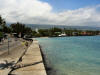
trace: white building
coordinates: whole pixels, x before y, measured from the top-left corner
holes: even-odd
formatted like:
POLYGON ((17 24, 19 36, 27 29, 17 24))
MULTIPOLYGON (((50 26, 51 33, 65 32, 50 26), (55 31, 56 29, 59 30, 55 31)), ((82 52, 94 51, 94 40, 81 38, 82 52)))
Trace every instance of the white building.
POLYGON ((34 30, 38 33, 39 33, 38 28, 37 28, 34 30))
POLYGON ((67 34, 63 33, 59 35, 60 37, 67 36, 65 35, 67 34))

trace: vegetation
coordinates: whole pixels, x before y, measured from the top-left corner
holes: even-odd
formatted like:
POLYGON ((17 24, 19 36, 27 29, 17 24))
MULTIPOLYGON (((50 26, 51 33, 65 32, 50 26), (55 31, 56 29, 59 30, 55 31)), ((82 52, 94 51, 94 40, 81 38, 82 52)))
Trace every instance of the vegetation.
POLYGON ((62 29, 58 28, 52 28, 50 29, 39 29, 37 34, 36 32, 36 35, 41 36, 46 36, 44 37, 50 36, 48 37, 57 36, 62 32, 62 29))
POLYGON ((3 30, 6 24, 5 20, 0 16, 0 31, 4 31, 3 30))
POLYGON ((2 27, 6 25, 6 23, 4 19, 2 19, 1 15, 0 18, 0 26, 2 26, 2 27))
POLYGON ((3 33, 1 31, 0 33, 0 38, 4 37, 3 36, 3 33))
POLYGON ((45 29, 40 29, 37 31, 38 30, 33 30, 29 27, 28 27, 24 24, 17 22, 18 23, 14 23, 9 26, 6 25, 6 21, 0 16, 0 37, 4 36, 3 35, 3 33, 8 33, 8 34, 12 33, 16 33, 17 35, 21 34, 21 37, 24 37, 24 35, 28 35, 32 37, 32 36, 37 37, 57 37, 61 35, 61 34, 65 34, 67 36, 88 36, 86 35, 90 36, 95 35, 100 35, 100 31, 87 30, 83 30, 71 29, 65 29, 64 27, 64 29, 53 27, 55 28, 45 29))
POLYGON ((27 34, 28 35, 32 35, 32 31, 33 32, 31 28, 30 27, 26 27, 25 24, 19 23, 20 22, 14 23, 9 26, 6 25, 6 21, 0 16, 0 33, 17 33, 17 35, 21 34, 21 38, 22 37, 27 34))
POLYGON ((100 31, 87 30, 83 30, 71 29, 64 29, 56 28, 52 28, 50 29, 40 29, 39 28, 38 33, 34 33, 37 34, 34 36, 39 37, 48 37, 46 36, 51 37, 56 37, 60 35, 61 34, 66 34, 66 36, 86 36, 99 35, 100 33, 100 31))
POLYGON ((28 27, 25 26, 25 24, 22 24, 18 22, 10 25, 12 32, 13 33, 17 33, 18 36, 20 33, 22 38, 25 34, 29 35, 32 34, 32 29, 28 27))

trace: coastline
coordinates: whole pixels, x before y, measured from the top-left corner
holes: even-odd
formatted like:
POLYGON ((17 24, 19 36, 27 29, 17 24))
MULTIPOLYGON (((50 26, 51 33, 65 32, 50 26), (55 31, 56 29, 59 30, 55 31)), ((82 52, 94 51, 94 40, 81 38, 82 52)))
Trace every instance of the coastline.
POLYGON ((47 75, 56 75, 56 71, 54 70, 52 66, 50 66, 50 65, 47 61, 46 55, 43 51, 42 47, 39 43, 39 46, 41 53, 43 61, 47 75))

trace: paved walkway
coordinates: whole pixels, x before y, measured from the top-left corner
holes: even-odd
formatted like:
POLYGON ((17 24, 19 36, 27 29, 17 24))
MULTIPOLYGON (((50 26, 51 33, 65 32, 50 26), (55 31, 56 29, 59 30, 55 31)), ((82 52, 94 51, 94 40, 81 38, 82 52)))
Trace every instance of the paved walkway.
MULTIPOLYGON (((17 47, 21 45, 21 42, 24 40, 20 39, 17 39, 17 41, 15 41, 15 38, 10 38, 9 47, 10 50, 17 47)), ((0 55, 8 51, 8 39, 5 39, 1 45, 0 43, 0 55)))
POLYGON ((14 71, 13 70, 11 74, 20 75, 47 75, 46 72, 43 62, 42 56, 40 50, 39 46, 38 41, 34 40, 32 44, 30 46, 25 54, 22 59, 22 61, 17 64, 19 66, 20 64, 20 67, 17 67, 14 71))
MULTIPOLYGON (((8 73, 13 69, 9 68, 15 65, 15 64, 19 59, 22 54, 25 50, 23 45, 21 45, 21 40, 19 44, 20 45, 15 45, 13 48, 12 46, 12 50, 10 47, 10 52, 9 56, 7 51, 3 52, 5 53, 0 54, 0 75, 8 75, 8 73), (15 48, 15 46, 16 46, 16 47, 15 48)), ((1 49, 1 48, 0 47, 0 49, 1 49)))

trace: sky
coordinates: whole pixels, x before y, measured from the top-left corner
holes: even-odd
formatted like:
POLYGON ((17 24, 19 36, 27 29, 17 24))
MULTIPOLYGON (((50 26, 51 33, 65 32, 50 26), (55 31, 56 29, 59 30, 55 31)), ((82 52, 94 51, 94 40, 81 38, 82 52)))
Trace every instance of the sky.
POLYGON ((40 0, 42 1, 49 2, 47 3, 51 4, 55 12, 56 11, 61 11, 64 10, 62 11, 67 10, 72 10, 84 7, 90 6, 94 6, 100 4, 100 0, 40 0))
POLYGON ((0 0, 0 15, 8 22, 6 23, 11 23, 20 22, 26 24, 42 24, 59 25, 76 26, 96 26, 100 27, 100 0, 0 0))

